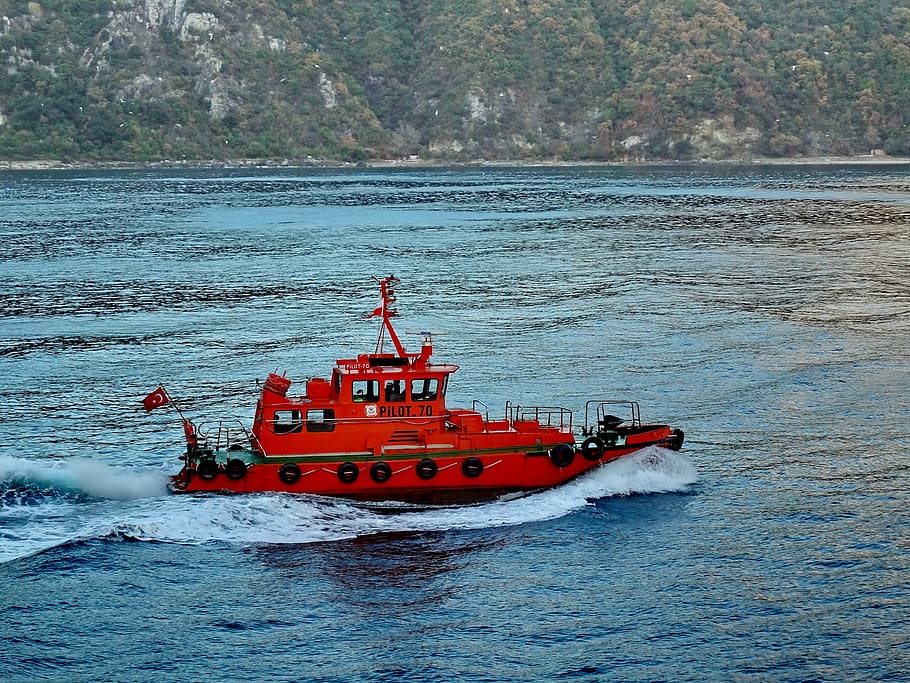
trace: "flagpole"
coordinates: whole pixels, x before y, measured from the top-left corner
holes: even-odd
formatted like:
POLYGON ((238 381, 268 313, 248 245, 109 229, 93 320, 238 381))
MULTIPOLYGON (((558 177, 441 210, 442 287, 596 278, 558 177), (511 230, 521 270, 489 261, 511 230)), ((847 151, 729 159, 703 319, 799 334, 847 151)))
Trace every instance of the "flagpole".
POLYGON ((181 419, 184 432, 187 442, 187 450, 184 456, 186 464, 190 465, 190 458, 195 451, 198 445, 198 435, 196 431, 196 427, 184 414, 180 408, 178 403, 172 398, 163 385, 159 385, 167 398, 169 404, 173 406, 181 419))
POLYGON ((178 404, 169 393, 163 385, 159 385, 168 399, 168 401, 174 408, 180 417, 184 422, 188 422, 188 421, 178 404))

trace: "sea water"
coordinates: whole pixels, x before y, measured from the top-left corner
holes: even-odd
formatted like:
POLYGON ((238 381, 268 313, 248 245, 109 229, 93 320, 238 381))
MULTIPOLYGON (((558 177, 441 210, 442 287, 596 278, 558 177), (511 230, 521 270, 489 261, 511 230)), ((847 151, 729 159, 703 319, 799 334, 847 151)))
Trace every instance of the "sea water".
POLYGON ((901 680, 910 677, 910 472, 907 431, 910 414, 910 168, 903 166, 820 167, 671 167, 650 168, 276 169, 3 172, 0 181, 0 681, 403 681, 901 680), (434 358, 462 365, 449 387, 449 405, 485 404, 499 418, 506 402, 566 406, 581 428, 588 399, 637 399, 646 420, 668 422, 688 434, 682 452, 646 448, 556 489, 474 506, 375 505, 273 493, 244 496, 171 496, 166 479, 180 468, 182 429, 173 410, 142 411, 141 399, 161 382, 191 419, 252 418, 258 378, 285 370, 299 389, 309 376, 327 376, 335 359, 373 350, 377 325, 362 318, 378 298, 371 276, 398 275, 399 330, 436 331, 434 358))

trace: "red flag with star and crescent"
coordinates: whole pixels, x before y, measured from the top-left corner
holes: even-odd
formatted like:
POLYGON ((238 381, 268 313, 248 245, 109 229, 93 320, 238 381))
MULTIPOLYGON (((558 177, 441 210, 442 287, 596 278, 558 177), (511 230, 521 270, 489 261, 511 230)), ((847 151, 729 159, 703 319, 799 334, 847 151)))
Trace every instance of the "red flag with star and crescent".
POLYGON ((149 412, 154 409, 166 405, 169 401, 169 396, 163 387, 160 386, 143 399, 143 405, 146 411, 149 412))
POLYGON ((385 299, 381 295, 378 306, 371 312, 362 314, 364 318, 371 318, 382 314, 384 310, 385 303, 385 299))

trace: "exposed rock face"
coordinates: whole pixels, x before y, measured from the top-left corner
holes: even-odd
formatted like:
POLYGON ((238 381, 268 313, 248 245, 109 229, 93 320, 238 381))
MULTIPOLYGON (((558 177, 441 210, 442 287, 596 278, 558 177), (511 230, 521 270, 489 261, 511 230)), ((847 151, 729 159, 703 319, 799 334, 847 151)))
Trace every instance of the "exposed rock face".
POLYGON ((733 155, 744 157, 757 153, 757 145, 761 136, 760 131, 753 127, 747 127, 741 130, 736 128, 733 118, 728 116, 720 119, 704 119, 696 125, 690 140, 696 157, 706 159, 726 158, 733 155))
MULTIPOLYGON (((223 30, 218 17, 208 12, 185 12, 186 0, 145 0, 141 3, 121 2, 112 14, 107 28, 100 33, 98 43, 83 54, 83 63, 93 66, 99 74, 112 71, 111 54, 131 47, 142 53, 154 53, 160 49, 160 30, 167 30, 189 47, 191 69, 194 73, 193 92, 208 102, 209 115, 213 121, 222 120, 235 106, 234 94, 239 88, 236 79, 222 76, 223 61, 215 44, 222 38, 223 30)), ((120 99, 165 99, 181 97, 181 89, 164 77, 143 72, 124 82, 116 92, 120 99)))
POLYGON ((336 107, 338 102, 337 92, 334 84, 330 78, 325 73, 320 71, 318 75, 319 79, 319 89, 323 99, 324 105, 326 109, 332 109, 336 107))
MULTIPOLYGON (((180 30, 185 17, 185 0, 144 0, 144 5, 146 24, 147 28, 158 27, 165 27, 175 31, 180 30)), ((131 13, 135 10, 130 2, 129 6, 125 8, 126 13, 131 13)))
MULTIPOLYGON (((783 25, 753 28, 734 8, 708 0, 692 3, 609 3, 481 3, 482 7, 375 0, 351 14, 349 5, 268 0, 110 0, 106 3, 0 2, 0 71, 11 85, 0 82, 0 146, 51 140, 93 153, 171 155, 177 140, 204 156, 229 139, 236 155, 312 154, 393 157, 623 159, 741 159, 758 155, 841 154, 910 145, 906 131, 907 93, 898 77, 887 91, 880 74, 859 74, 844 54, 828 49, 828 42, 846 42, 850 32, 824 31, 824 51, 771 38, 783 25)), ((910 69, 910 53, 895 34, 864 38, 860 48, 871 50, 857 65, 881 64, 898 75, 910 69)), ((910 27, 910 14, 894 0, 882 0, 878 13, 910 27)))

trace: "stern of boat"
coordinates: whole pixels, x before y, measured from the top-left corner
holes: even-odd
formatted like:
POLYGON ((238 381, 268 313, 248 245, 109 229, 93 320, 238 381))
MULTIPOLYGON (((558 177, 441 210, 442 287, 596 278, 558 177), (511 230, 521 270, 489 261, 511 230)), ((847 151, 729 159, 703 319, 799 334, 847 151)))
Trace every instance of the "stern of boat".
POLYGON ((200 489, 205 491, 209 488, 205 484, 215 479, 220 473, 224 473, 230 481, 237 482, 244 478, 249 467, 260 455, 256 446, 256 437, 238 420, 224 420, 196 425, 184 419, 184 426, 187 448, 181 457, 185 465, 170 479, 169 488, 175 492, 183 492, 200 489), (194 486, 197 482, 203 485, 194 486))

